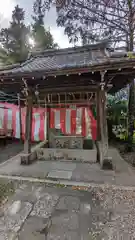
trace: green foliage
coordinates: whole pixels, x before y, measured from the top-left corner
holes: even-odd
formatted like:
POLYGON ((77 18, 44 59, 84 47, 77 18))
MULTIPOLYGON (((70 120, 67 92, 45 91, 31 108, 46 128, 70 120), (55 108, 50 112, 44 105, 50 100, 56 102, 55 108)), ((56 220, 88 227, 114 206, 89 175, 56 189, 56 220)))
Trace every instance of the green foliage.
POLYGON ((114 138, 127 139, 127 112, 128 108, 127 99, 122 97, 125 90, 121 90, 123 91, 120 93, 118 93, 114 96, 108 95, 107 109, 108 119, 108 129, 109 139, 111 140, 114 138))
POLYGON ((135 116, 135 81, 133 80, 130 85, 129 94, 128 109, 128 128, 129 138, 129 142, 132 142, 134 132, 135 128, 134 124, 135 116))
POLYGON ((17 5, 12 13, 12 19, 10 23, 9 28, 3 28, 0 33, 0 41, 4 50, 1 50, 0 53, 1 60, 6 64, 20 62, 26 60, 28 53, 29 48, 28 41, 29 28, 25 26, 24 21, 25 14, 24 10, 17 5), (8 56, 8 60, 7 58, 8 56))
POLYGON ((33 26, 33 36, 35 43, 35 47, 42 50, 52 48, 56 48, 57 46, 58 45, 54 44, 54 41, 52 36, 50 32, 50 31, 47 30, 43 27, 45 26, 41 26, 35 23, 33 26))
POLYGON ((44 24, 45 10, 45 6, 43 2, 42 4, 42 0, 36 0, 34 3, 33 8, 34 16, 33 14, 32 18, 34 22, 32 26, 33 37, 34 39, 36 49, 37 48, 42 50, 50 48, 57 48, 58 46, 58 45, 54 43, 53 37, 50 32, 50 31, 45 29, 44 24))
POLYGON ((1 29, 0 34, 0 65, 7 65, 19 62, 22 62, 26 60, 30 49, 29 39, 30 35, 34 40, 35 44, 35 47, 40 49, 43 50, 47 48, 57 48, 58 46, 59 45, 55 44, 52 36, 49 30, 45 30, 44 25, 45 7, 42 3, 42 0, 36 0, 33 7, 34 15, 35 16, 32 16, 34 22, 32 26, 32 31, 31 33, 30 27, 25 25, 24 22, 25 18, 25 14, 24 10, 17 5, 14 9, 12 13, 12 18, 9 26, 10 27, 1 29))
POLYGON ((125 100, 119 100, 118 102, 116 98, 112 96, 108 96, 108 101, 107 105, 108 117, 113 120, 113 122, 117 123, 115 124, 120 124, 120 120, 123 119, 125 119, 127 116, 127 106, 128 108, 127 101, 125 100))
POLYGON ((135 54, 134 56, 133 52, 128 52, 127 54, 130 59, 134 59, 135 58, 135 54))
POLYGON ((14 63, 13 60, 14 59, 9 58, 7 51, 3 48, 1 46, 0 51, 0 66, 12 64, 14 63))

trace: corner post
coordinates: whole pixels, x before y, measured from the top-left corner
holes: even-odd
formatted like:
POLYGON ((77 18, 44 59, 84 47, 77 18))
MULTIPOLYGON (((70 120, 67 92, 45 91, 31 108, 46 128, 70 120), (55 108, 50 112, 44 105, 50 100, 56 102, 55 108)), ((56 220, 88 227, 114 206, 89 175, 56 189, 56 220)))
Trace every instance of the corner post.
POLYGON ((30 95, 28 95, 26 101, 27 105, 26 110, 25 127, 25 134, 24 149, 24 153, 28 154, 31 153, 31 138, 32 122, 32 96, 30 95))
POLYGON ((96 94, 96 107, 97 115, 96 113, 97 117, 97 139, 95 140, 99 141, 101 138, 101 130, 100 127, 101 129, 100 122, 100 111, 101 105, 100 107, 101 104, 100 103, 101 101, 100 90, 98 87, 96 94))
POLYGON ((102 169, 106 164, 108 161, 108 135, 107 122, 106 105, 106 99, 105 82, 104 80, 105 72, 101 72, 101 77, 100 90, 99 95, 100 93, 100 105, 99 109, 100 113, 100 129, 101 137, 100 135, 101 144, 100 161, 102 169))
POLYGON ((20 94, 16 94, 18 95, 18 102, 19 112, 19 116, 20 130, 20 142, 23 143, 22 136, 22 118, 21 107, 20 94))
POLYGON ((34 155, 31 151, 31 139, 32 123, 32 103, 33 103, 32 99, 32 95, 28 94, 26 97, 26 110, 25 127, 25 134, 24 147, 24 151, 21 155, 21 164, 25 164, 27 165, 29 164, 36 159, 36 152, 34 155))

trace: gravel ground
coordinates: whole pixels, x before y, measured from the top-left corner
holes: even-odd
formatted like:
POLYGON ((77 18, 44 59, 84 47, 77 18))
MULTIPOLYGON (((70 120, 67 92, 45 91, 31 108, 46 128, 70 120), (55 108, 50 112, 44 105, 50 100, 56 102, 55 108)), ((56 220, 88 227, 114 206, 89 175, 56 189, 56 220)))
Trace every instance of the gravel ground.
POLYGON ((103 212, 107 210, 108 214, 108 218, 109 220, 103 227, 101 231, 107 230, 108 234, 109 240, 114 239, 124 239, 126 240, 131 239, 135 239, 135 230, 134 232, 135 226, 135 190, 122 190, 119 186, 119 188, 107 186, 107 185, 103 187, 105 188, 100 188, 94 189, 96 199, 99 199, 100 203, 100 204, 103 208, 103 212))

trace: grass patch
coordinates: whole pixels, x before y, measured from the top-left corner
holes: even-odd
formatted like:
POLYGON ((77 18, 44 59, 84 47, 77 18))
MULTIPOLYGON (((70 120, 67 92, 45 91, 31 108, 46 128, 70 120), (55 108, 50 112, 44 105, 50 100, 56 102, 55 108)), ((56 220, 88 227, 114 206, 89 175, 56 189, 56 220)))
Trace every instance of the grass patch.
POLYGON ((14 193, 14 186, 13 182, 1 179, 0 180, 0 203, 1 205, 3 201, 8 197, 14 193))

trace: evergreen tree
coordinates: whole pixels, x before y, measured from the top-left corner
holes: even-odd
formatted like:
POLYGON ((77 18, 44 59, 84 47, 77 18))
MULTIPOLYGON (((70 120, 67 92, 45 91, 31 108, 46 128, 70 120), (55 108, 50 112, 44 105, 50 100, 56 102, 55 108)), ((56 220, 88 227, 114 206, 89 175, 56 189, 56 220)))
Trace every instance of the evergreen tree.
POLYGON ((25 14, 24 10, 17 5, 13 11, 12 14, 12 19, 10 23, 9 28, 5 28, 1 30, 0 35, 0 42, 2 45, 5 52, 5 55, 8 56, 8 62, 14 63, 19 62, 26 60, 28 53, 29 46, 28 44, 28 40, 29 28, 25 26, 24 22, 25 14))
POLYGON ((45 29, 44 25, 45 9, 46 11, 45 5, 42 0, 36 0, 34 3, 33 8, 34 16, 33 14, 32 18, 34 22, 32 26, 33 33, 33 37, 35 42, 35 47, 42 50, 50 48, 54 48, 58 47, 58 45, 54 43, 53 37, 50 32, 50 31, 45 29))
POLYGON ((9 57, 7 52, 1 45, 0 48, 0 67, 4 65, 9 65, 14 63, 10 57, 9 57))

